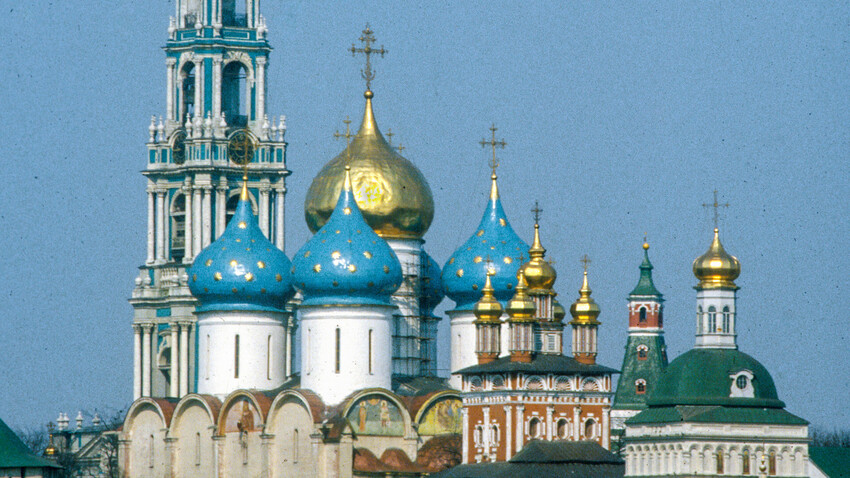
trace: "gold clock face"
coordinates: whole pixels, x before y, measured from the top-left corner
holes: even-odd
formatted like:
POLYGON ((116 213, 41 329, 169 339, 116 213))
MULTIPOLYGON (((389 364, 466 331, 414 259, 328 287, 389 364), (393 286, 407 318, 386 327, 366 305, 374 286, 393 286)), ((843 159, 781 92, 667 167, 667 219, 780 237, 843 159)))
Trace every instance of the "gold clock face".
POLYGON ((186 158, 186 148, 185 144, 186 134, 184 131, 179 131, 174 134, 172 141, 172 158, 174 163, 180 165, 184 163, 186 158))
POLYGON ((231 161, 240 165, 244 165, 250 162, 253 158, 256 147, 253 137, 243 129, 234 133, 230 138, 227 148, 228 156, 231 161))

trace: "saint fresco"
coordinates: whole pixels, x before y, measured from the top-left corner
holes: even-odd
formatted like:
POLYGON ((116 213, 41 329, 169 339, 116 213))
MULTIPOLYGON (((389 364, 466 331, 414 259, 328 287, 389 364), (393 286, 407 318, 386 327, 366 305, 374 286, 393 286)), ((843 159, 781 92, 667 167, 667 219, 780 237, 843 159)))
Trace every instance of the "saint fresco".
POLYGON ((462 405, 460 400, 453 398, 441 400, 431 405, 420 422, 419 431, 419 435, 462 434, 461 409, 462 405))
POLYGON ((404 420, 397 406, 385 398, 375 396, 361 399, 349 411, 347 418, 356 432, 360 434, 369 435, 400 436, 404 435, 404 420))

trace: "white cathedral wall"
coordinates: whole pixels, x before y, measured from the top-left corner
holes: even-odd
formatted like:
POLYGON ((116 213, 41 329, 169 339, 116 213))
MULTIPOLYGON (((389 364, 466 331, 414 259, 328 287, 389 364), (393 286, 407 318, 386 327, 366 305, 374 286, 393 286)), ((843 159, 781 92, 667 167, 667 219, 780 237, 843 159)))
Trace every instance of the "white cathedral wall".
POLYGON ((198 401, 188 402, 176 411, 172 422, 170 434, 173 439, 174 466, 177 476, 213 476, 215 467, 215 458, 213 436, 214 424, 206 408, 198 401))
POLYGON ((170 475, 167 465, 169 459, 165 445, 166 426, 158 411, 151 405, 141 405, 135 411, 129 426, 125 433, 125 439, 129 440, 129 462, 127 466, 128 476, 135 478, 156 478, 170 475))
POLYGON ((392 348, 391 323, 394 306, 373 306, 336 306, 332 308, 317 306, 302 306, 298 309, 302 348, 301 361, 301 387, 316 392, 327 405, 337 404, 354 391, 374 387, 391 389, 392 361, 391 352, 392 348))
POLYGON ((253 431, 248 433, 232 432, 226 433, 222 450, 224 457, 220 466, 219 475, 228 478, 238 478, 263 476, 263 471, 266 465, 267 451, 262 441, 260 431, 253 431))
POLYGON ((198 313, 198 364, 199 368, 197 392, 201 394, 211 394, 221 397, 237 389, 273 389, 281 385, 285 380, 286 330, 284 324, 284 315, 280 313, 255 311, 214 311, 198 313), (240 338, 237 352, 236 336, 240 338), (238 356, 238 375, 235 367, 238 356))
POLYGON ((310 436, 314 430, 312 418, 305 405, 296 398, 291 396, 275 402, 271 411, 265 433, 273 435, 271 474, 275 477, 310 477, 315 473, 315 458, 310 436))
MULTIPOLYGON (((475 353, 476 343, 475 317, 472 311, 465 311, 451 310, 446 312, 450 318, 451 352, 450 371, 452 374, 449 380, 449 385, 456 389, 461 390, 461 377, 453 374, 459 370, 474 365, 478 363, 477 356, 475 353)), ((506 335, 503 326, 502 334, 503 346, 506 335)))

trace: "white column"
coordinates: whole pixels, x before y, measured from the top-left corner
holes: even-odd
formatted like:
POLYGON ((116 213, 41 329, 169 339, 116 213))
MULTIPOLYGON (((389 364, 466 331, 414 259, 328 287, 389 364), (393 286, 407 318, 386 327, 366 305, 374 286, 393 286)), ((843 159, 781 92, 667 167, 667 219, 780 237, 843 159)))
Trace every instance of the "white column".
POLYGON ((165 243, 165 226, 164 215, 165 191, 161 190, 156 190, 156 224, 157 262, 162 263, 166 262, 165 243))
POLYGON ((508 405, 504 407, 506 419, 505 420, 506 428, 504 433, 506 445, 506 451, 505 460, 507 461, 512 458, 512 443, 513 439, 512 434, 512 406, 508 405))
POLYGON ((203 60, 198 58, 195 62, 195 86, 194 117, 203 117, 203 93, 204 89, 203 80, 203 60))
POLYGON ((163 197, 163 206, 161 220, 163 232, 162 241, 163 245, 164 257, 166 262, 170 261, 170 212, 168 191, 167 189, 162 193, 163 197))
POLYGON ((189 393, 188 353, 189 349, 189 330, 192 324, 185 322, 180 324, 180 397, 184 396, 189 393))
POLYGON ((142 387, 141 396, 150 396, 151 366, 151 338, 153 326, 151 325, 143 325, 142 328, 143 333, 142 338, 142 387))
POLYGON ((193 251, 200 253, 202 249, 202 236, 201 232, 202 226, 201 216, 202 194, 202 189, 196 185, 193 192, 193 214, 194 218, 193 223, 193 230, 192 237, 194 242, 193 247, 193 251))
POLYGON ((166 58, 167 70, 167 94, 166 115, 167 121, 174 121, 174 70, 176 62, 176 58, 166 58))
POLYGON ((184 185, 183 190, 185 198, 184 241, 184 263, 190 264, 194 257, 194 246, 193 228, 194 224, 193 217, 193 189, 191 183, 191 179, 187 178, 184 185))
POLYGON ((276 215, 275 220, 275 244, 281 251, 285 250, 285 236, 284 238, 285 230, 284 226, 285 214, 284 208, 285 206, 285 197, 286 189, 282 185, 276 189, 276 196, 275 201, 276 205, 275 212, 276 215))
POLYGON ((517 453, 522 450, 524 443, 524 405, 517 405, 516 430, 516 451, 517 453))
POLYGON ((269 198, 270 188, 266 185, 261 185, 259 188, 259 211, 258 218, 260 227, 264 235, 268 238, 270 238, 269 229, 269 198))
POLYGON ((213 118, 220 118, 221 114, 221 91, 222 69, 222 57, 213 57, 213 89, 212 93, 213 97, 213 109, 212 114, 213 118))
POLYGON ((226 177, 222 177, 216 190, 215 215, 215 237, 217 238, 221 236, 226 226, 226 207, 228 184, 226 177))
POLYGON ((150 265, 154 263, 156 256, 156 245, 155 241, 156 237, 156 218, 155 189, 151 184, 147 188, 148 202, 148 218, 147 241, 147 257, 146 264, 150 265))
POLYGON ((267 59, 264 57, 256 57, 256 94, 257 112, 256 117, 258 121, 262 120, 265 113, 265 67, 267 59))
POLYGON ((462 428, 463 432, 462 439, 462 463, 466 464, 470 463, 469 456, 469 449, 468 442, 472 432, 469 427, 469 419, 468 412, 466 407, 461 407, 462 423, 462 428))
POLYGON ((141 331, 139 325, 133 325, 134 337, 134 351, 133 356, 134 378, 134 392, 133 394, 134 400, 138 399, 141 395, 142 376, 141 367, 141 356, 142 352, 141 347, 141 331))
POLYGON ((602 446, 606 449, 610 449, 610 407, 604 407, 602 413, 602 446))
POLYGON ((581 408, 578 404, 573 410, 573 421, 574 425, 573 430, 573 441, 580 441, 580 430, 581 426, 580 419, 581 408))
POLYGON ((202 232, 203 236, 203 248, 209 245, 211 241, 211 201, 212 187, 208 186, 204 186, 203 191, 202 218, 202 222, 203 228, 202 232))
POLYGON ((183 356, 178 343, 178 323, 170 323, 170 351, 171 355, 170 360, 170 379, 169 396, 174 397, 179 397, 180 367, 180 358, 183 356))
POLYGON ((553 435, 552 436, 553 422, 553 416, 554 408, 552 405, 548 405, 546 411, 546 441, 552 441, 553 435))

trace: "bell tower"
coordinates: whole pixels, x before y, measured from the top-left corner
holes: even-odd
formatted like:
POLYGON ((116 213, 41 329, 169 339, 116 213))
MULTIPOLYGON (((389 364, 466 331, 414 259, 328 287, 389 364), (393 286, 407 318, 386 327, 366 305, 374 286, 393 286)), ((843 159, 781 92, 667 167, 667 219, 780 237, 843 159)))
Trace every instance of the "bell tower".
POLYGON ((286 167, 285 116, 270 117, 266 110, 268 84, 266 80, 270 49, 266 36, 266 21, 259 11, 259 0, 176 0, 176 14, 169 21, 166 51, 165 112, 152 118, 148 128, 146 169, 142 173, 147 179, 147 253, 129 303, 134 307, 134 399, 144 396, 179 397, 196 390, 196 318, 193 314, 197 302, 188 289, 188 270, 197 254, 222 234, 239 203, 242 168, 247 164, 249 200, 264 235, 278 248, 284 250, 285 178, 291 173, 286 167))

